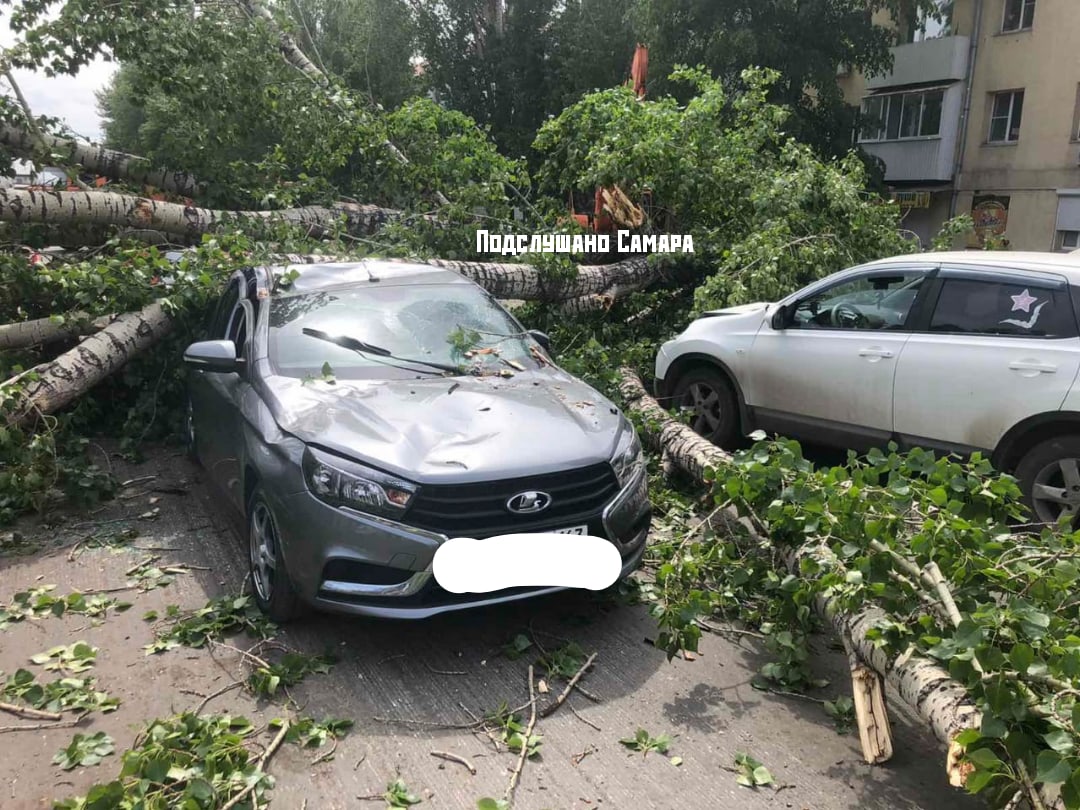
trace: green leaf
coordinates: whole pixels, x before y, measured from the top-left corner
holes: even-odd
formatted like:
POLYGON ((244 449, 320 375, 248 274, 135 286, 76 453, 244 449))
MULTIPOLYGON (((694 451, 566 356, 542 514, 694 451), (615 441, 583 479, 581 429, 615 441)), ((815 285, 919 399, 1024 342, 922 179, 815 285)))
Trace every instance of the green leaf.
POLYGON ((981 735, 988 738, 993 738, 997 739, 1004 738, 1008 732, 1008 728, 1004 721, 999 718, 989 714, 985 714, 983 718, 981 729, 981 735))
POLYGON ((989 770, 997 770, 1002 766, 1002 762, 994 752, 988 748, 981 748, 973 751, 969 751, 966 755, 968 759, 982 769, 989 770))
POLYGON ((976 770, 967 775, 964 786, 969 793, 976 794, 985 788, 996 776, 995 772, 984 770, 976 770))
POLYGON ((1034 660, 1034 651, 1029 645, 1022 643, 1018 643, 1012 649, 1009 654, 1009 659, 1016 671, 1021 674, 1025 674, 1031 664, 1034 660))
POLYGON ((1065 782, 1071 775, 1072 769, 1068 761, 1055 751, 1041 751, 1038 756, 1036 762, 1036 772, 1035 781, 1047 784, 1057 784, 1065 782))
MULTIPOLYGON (((955 736, 955 742, 962 747, 966 748, 980 739, 983 735, 980 731, 973 729, 966 729, 955 736)), ((988 716, 984 714, 983 721, 983 726, 985 727, 988 716)))
POLYGON ((1066 755, 1070 754, 1074 749, 1074 741, 1071 734, 1062 729, 1057 729, 1043 735, 1043 738, 1050 747, 1059 754, 1066 755))

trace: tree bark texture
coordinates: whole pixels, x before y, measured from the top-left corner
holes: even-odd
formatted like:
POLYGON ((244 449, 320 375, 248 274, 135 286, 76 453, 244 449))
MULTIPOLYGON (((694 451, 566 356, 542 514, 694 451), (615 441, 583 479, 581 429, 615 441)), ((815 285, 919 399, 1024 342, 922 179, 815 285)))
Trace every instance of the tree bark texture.
POLYGON ((307 57, 291 35, 280 27, 270 10, 257 0, 240 0, 240 4, 252 18, 261 18, 267 23, 271 30, 277 33, 281 52, 286 61, 320 86, 329 87, 331 83, 329 77, 307 57))
POLYGON ((51 318, 45 318, 0 325, 0 350, 16 349, 42 345, 55 342, 80 335, 89 334, 99 331, 107 325, 107 318, 95 319, 85 313, 75 312, 66 314, 62 323, 58 323, 51 318))
MULTIPOLYGON (((982 718, 964 688, 936 663, 918 654, 905 657, 893 655, 878 647, 867 636, 868 631, 888 616, 880 608, 870 607, 856 614, 843 614, 836 600, 818 596, 815 611, 830 624, 840 637, 848 639, 860 659, 886 678, 907 705, 911 707, 945 745, 949 745, 958 733, 968 728, 978 728, 982 718)), ((731 456, 695 433, 691 428, 674 420, 645 390, 640 380, 632 370, 622 369, 619 389, 630 410, 643 417, 646 439, 652 446, 662 448, 665 456, 700 482, 705 483, 704 472, 708 469, 720 476, 731 461, 731 456)), ((810 545, 784 553, 785 564, 792 573, 799 574, 799 562, 803 556, 815 553, 810 545)))
POLYGON ((324 236, 331 233, 337 221, 344 217, 344 231, 353 236, 370 236, 387 222, 400 216, 400 212, 369 205, 338 203, 332 207, 310 206, 270 211, 222 211, 153 200, 136 196, 102 192, 43 191, 0 188, 0 221, 20 224, 116 226, 142 232, 157 232, 193 242, 227 222, 286 222, 307 227, 313 236, 324 236))
MULTIPOLYGON (((563 278, 547 278, 542 270, 532 265, 434 260, 429 264, 453 270, 477 283, 500 299, 518 299, 551 303, 569 302, 573 300, 597 297, 596 309, 604 306, 603 296, 616 289, 623 293, 643 289, 661 278, 663 274, 659 267, 649 262, 647 257, 636 257, 607 265, 580 265, 576 275, 563 278)), ((579 311, 585 309, 578 303, 579 311)))
MULTIPOLYGON (((114 180, 127 181, 137 185, 150 186, 185 196, 195 196, 205 188, 191 173, 152 167, 146 159, 75 139, 63 138, 42 133, 41 138, 45 147, 58 156, 55 160, 64 165, 80 165, 88 172, 114 180)), ((18 156, 26 158, 35 157, 39 151, 35 134, 22 127, 7 123, 0 126, 0 144, 18 156)))
MULTIPOLYGON (((20 407, 7 416, 7 423, 21 425, 31 423, 39 414, 49 414, 60 410, 170 332, 175 322, 157 301, 139 311, 123 314, 98 333, 89 337, 74 348, 51 361, 35 367, 36 378, 27 381, 19 395, 20 407)), ((0 388, 11 386, 14 381, 8 380, 0 388)))

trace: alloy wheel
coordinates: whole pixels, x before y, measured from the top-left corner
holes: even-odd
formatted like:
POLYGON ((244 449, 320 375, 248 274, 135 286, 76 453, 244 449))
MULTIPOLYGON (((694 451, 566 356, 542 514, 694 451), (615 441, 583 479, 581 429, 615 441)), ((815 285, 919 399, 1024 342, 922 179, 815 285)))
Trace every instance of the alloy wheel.
POLYGON ((721 405, 722 400, 718 392, 711 386, 704 382, 695 382, 686 389, 681 406, 682 411, 692 413, 691 426, 694 431, 701 435, 710 435, 716 432, 720 427, 722 418, 721 405))
POLYGON ((1044 523, 1055 523, 1063 517, 1070 517, 1075 524, 1080 508, 1080 458, 1062 458, 1047 464, 1035 475, 1031 498, 1037 519, 1044 523))
POLYGON ((273 517, 266 503, 258 502, 253 508, 250 531, 250 556, 253 585, 260 599, 268 603, 272 599, 278 540, 278 535, 273 517))

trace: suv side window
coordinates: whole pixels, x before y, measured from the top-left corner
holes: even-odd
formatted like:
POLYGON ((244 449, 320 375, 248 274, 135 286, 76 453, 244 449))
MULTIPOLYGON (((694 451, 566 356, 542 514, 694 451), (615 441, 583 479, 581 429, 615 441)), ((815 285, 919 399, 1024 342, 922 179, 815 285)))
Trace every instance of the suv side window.
POLYGON ((877 331, 884 330, 899 331, 904 329, 919 292, 926 280, 926 271, 916 269, 898 269, 890 272, 875 272, 849 279, 827 288, 797 302, 793 318, 792 328, 813 329, 851 329, 877 331))
POLYGON ((240 292, 238 281, 233 281, 229 285, 222 297, 215 312, 210 331, 211 339, 227 339, 227 331, 232 320, 234 313, 237 309, 240 292))
POLYGON ((234 308, 232 314, 225 339, 232 341, 236 348, 236 353, 238 357, 243 357, 245 349, 247 337, 247 322, 246 311, 239 301, 234 308))
POLYGON ((1056 288, 1040 286, 1038 279, 1028 283, 1014 277, 1007 280, 943 278, 941 291, 931 319, 930 332, 942 333, 981 334, 1050 338, 1077 337, 1077 326, 1067 287, 1056 288))

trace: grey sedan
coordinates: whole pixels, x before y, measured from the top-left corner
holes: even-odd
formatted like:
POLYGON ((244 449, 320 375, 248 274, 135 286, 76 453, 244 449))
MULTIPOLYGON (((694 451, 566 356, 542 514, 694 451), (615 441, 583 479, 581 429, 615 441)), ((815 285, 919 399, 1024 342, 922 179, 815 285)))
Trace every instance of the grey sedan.
POLYGON ((331 611, 398 618, 419 618, 450 610, 514 600, 557 591, 559 587, 519 587, 479 594, 454 594, 440 588, 432 575, 433 554, 450 537, 488 538, 511 533, 556 532, 605 537, 620 550, 624 578, 640 565, 651 516, 640 444, 632 426, 609 400, 553 363, 543 333, 528 332, 483 289, 450 270, 396 261, 247 268, 232 277, 210 323, 210 340, 191 345, 183 356, 189 367, 188 447, 247 528, 254 599, 273 620, 286 621, 308 606, 331 611))

